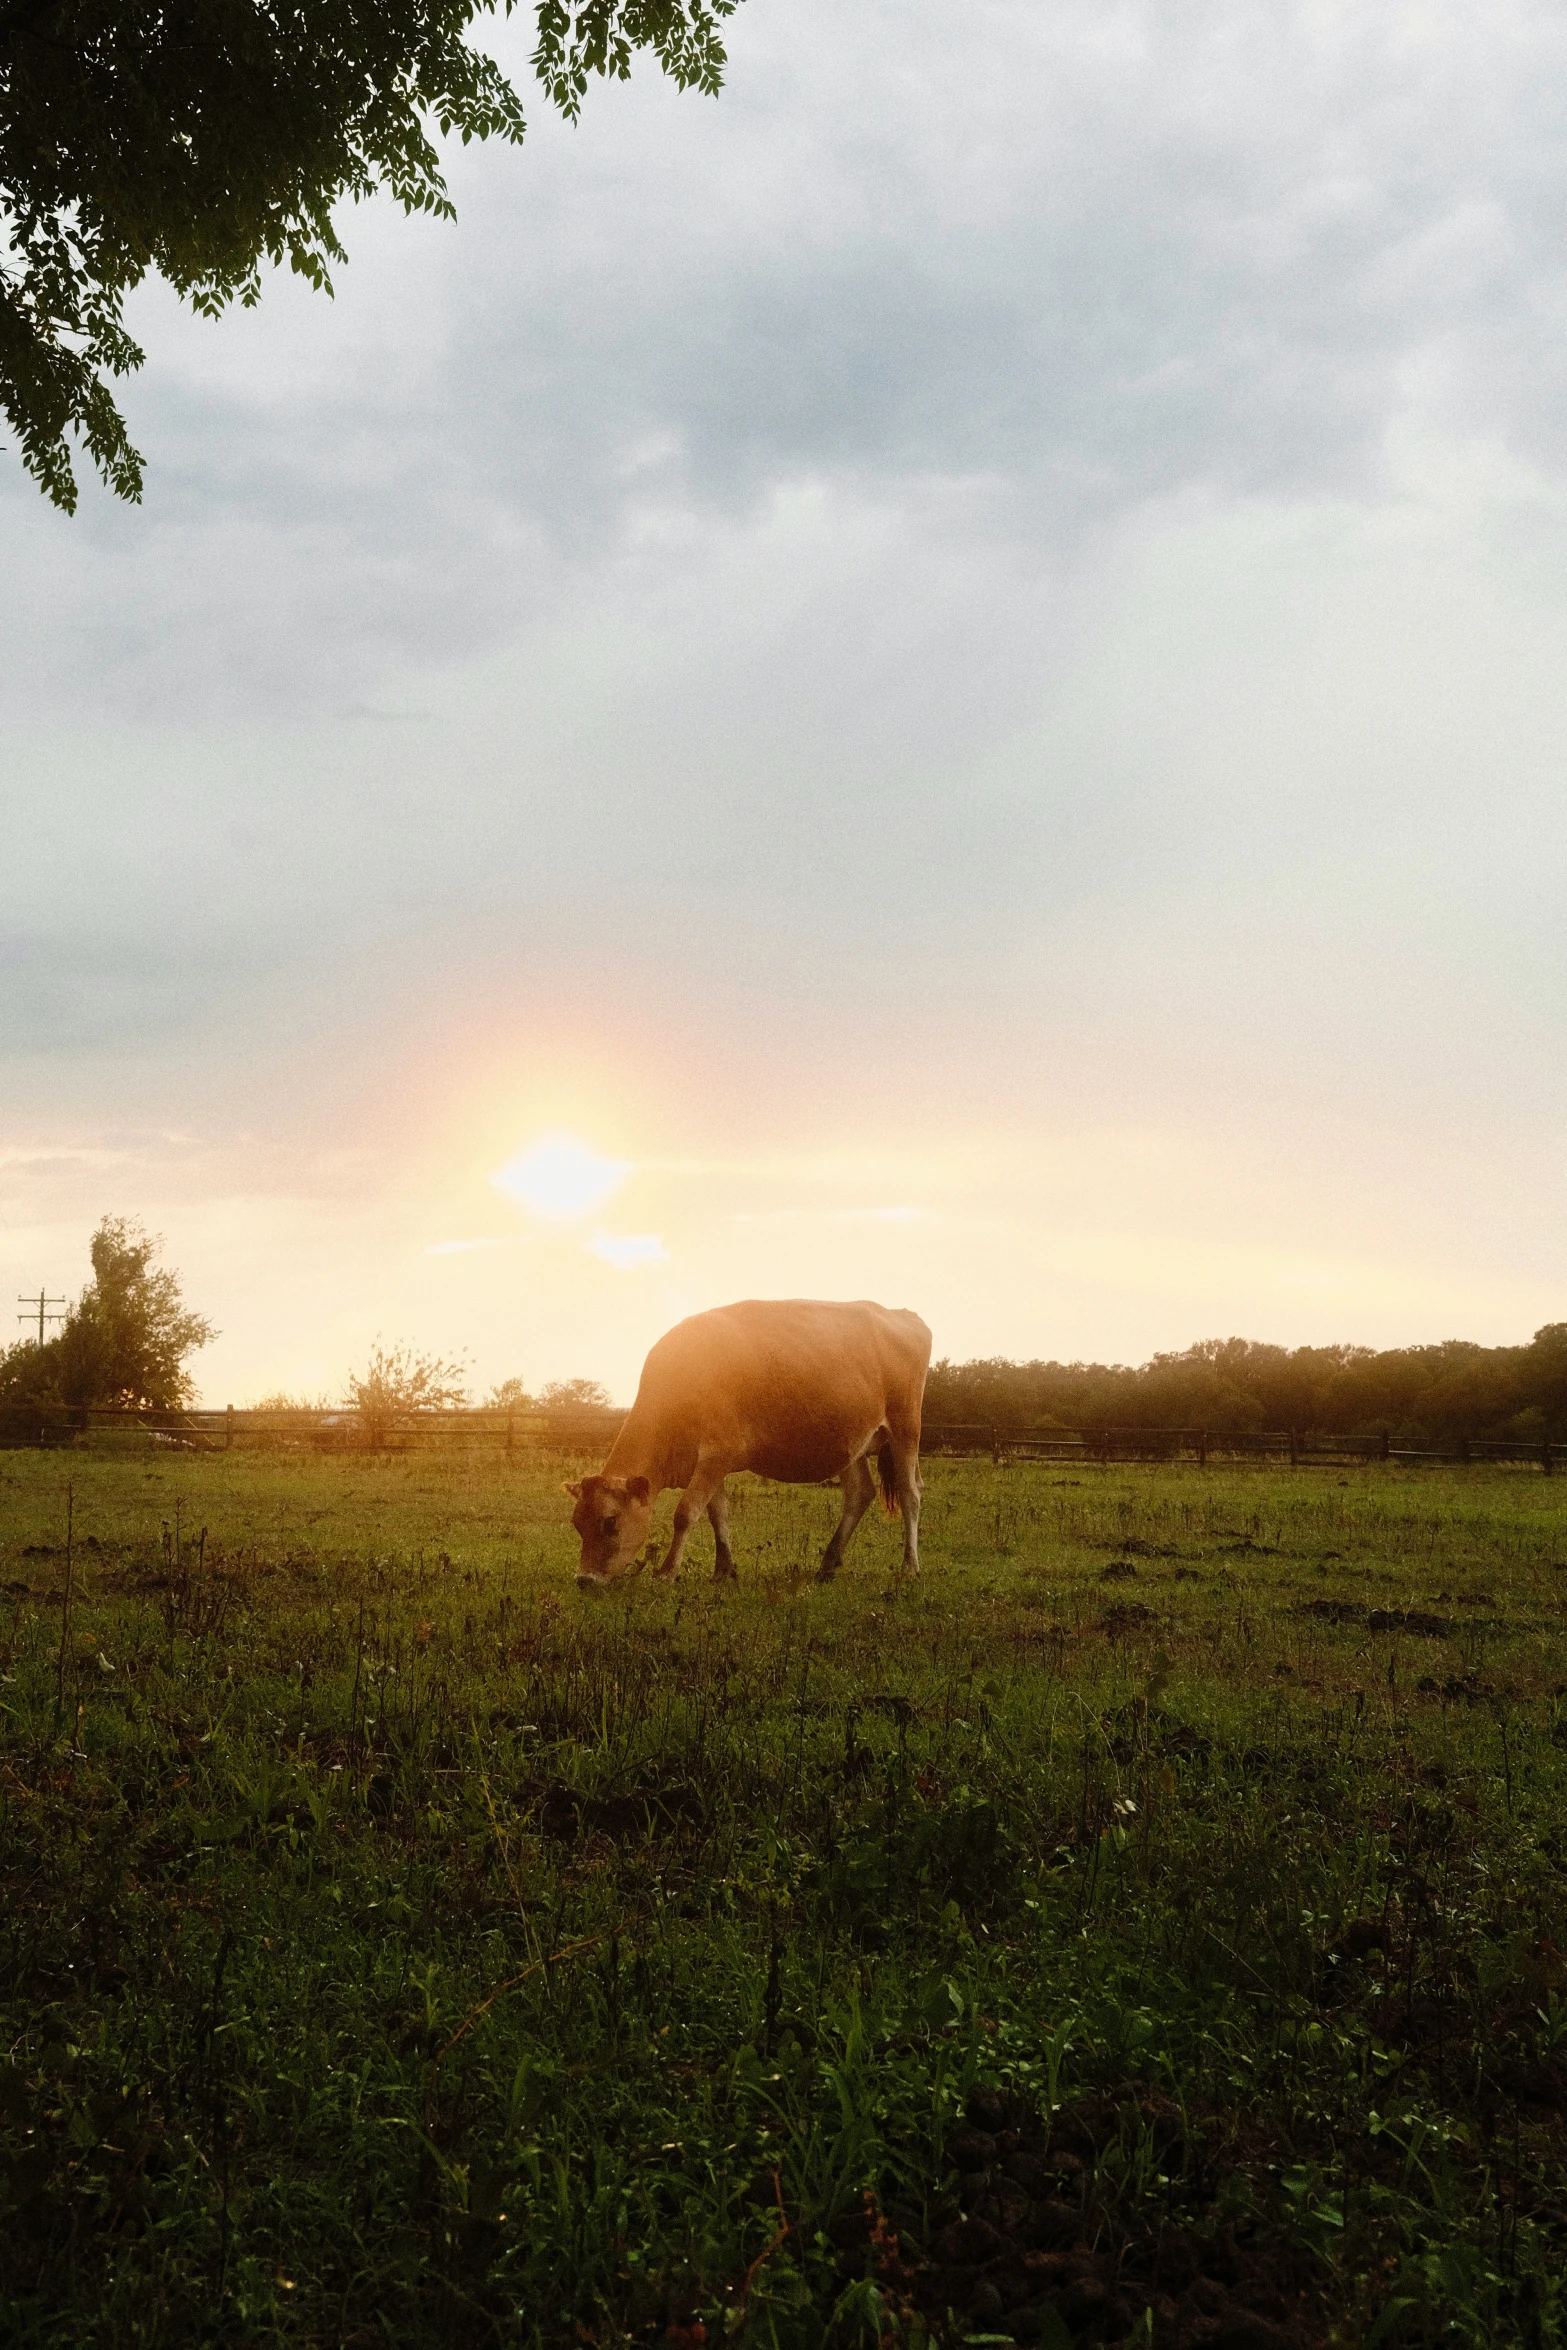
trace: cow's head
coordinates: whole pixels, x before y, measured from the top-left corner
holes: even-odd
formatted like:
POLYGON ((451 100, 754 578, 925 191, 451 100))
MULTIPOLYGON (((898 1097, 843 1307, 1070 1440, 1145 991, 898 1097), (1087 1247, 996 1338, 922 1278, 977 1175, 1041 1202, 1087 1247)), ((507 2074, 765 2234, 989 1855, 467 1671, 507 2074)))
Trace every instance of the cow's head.
POLYGON ((597 1587, 631 1572, 640 1559, 652 1512, 653 1494, 648 1478, 641 1476, 626 1478, 594 1475, 564 1487, 576 1502, 572 1521, 582 1540, 577 1580, 580 1588, 597 1587))

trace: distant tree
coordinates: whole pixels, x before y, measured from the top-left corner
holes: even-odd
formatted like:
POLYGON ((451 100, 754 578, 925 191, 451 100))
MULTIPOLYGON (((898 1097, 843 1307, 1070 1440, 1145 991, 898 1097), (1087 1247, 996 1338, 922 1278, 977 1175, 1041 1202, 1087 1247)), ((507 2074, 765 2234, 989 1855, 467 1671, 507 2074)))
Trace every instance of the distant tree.
POLYGON ((326 1395, 309 1396, 278 1391, 257 1399, 250 1408, 255 1411, 278 1414, 287 1413, 319 1413, 333 1409, 331 1401, 326 1395))
POLYGON ((370 1444, 382 1447, 401 1421, 415 1411, 464 1406, 469 1401, 464 1364, 418 1351, 405 1343, 388 1348, 377 1341, 364 1372, 349 1375, 344 1401, 357 1413, 370 1444))
POLYGON ((53 1402, 77 1407, 116 1403, 166 1409, 190 1403, 195 1389, 184 1359, 217 1336, 212 1323, 185 1307, 178 1275, 153 1263, 161 1242, 132 1217, 104 1217, 89 1243, 93 1275, 55 1339, 10 1349, 0 1363, 0 1398, 18 1402, 53 1402))
POLYGON ((486 1399, 486 1406, 491 1409, 520 1410, 531 1408, 533 1400, 519 1377, 512 1377, 492 1387, 486 1399))
POLYGON ((1346 1344, 1291 1349, 1237 1338, 1201 1341, 1179 1353, 1160 1353, 1141 1366, 991 1359, 933 1364, 926 1389, 925 1412, 930 1423, 963 1422, 1006 1428, 1048 1425, 1322 1430, 1437 1438, 1534 1433, 1545 1424, 1567 1431, 1567 1324, 1552 1324, 1539 1331, 1530 1347, 1489 1347, 1460 1340, 1382 1351, 1346 1344))
POLYGON ((543 1388, 539 1401, 546 1410, 558 1411, 611 1408, 612 1400, 608 1392, 599 1382, 582 1377, 569 1380, 551 1382, 543 1388))
POLYGON ((0 1356, 0 1401, 25 1406, 84 1407, 111 1404, 177 1409, 191 1402, 195 1390, 185 1359, 217 1336, 212 1323, 185 1307, 178 1274, 153 1262, 162 1242, 129 1217, 104 1217, 89 1243, 93 1277, 69 1311, 61 1332, 41 1345, 27 1341, 0 1356))
POLYGON ((0 1352, 0 1406, 10 1411, 24 1406, 29 1413, 39 1410, 63 1411, 64 1400, 60 1385, 58 1337, 40 1344, 35 1340, 22 1339, 0 1352))
MULTIPOLYGON (((28 469, 55 504, 73 511, 77 499, 69 436, 79 439, 107 486, 128 500, 140 497, 142 465, 105 379, 134 371, 144 356, 122 325, 124 299, 152 270, 205 317, 260 300, 262 264, 287 265, 314 287, 330 292, 329 268, 345 260, 333 208, 385 188, 407 212, 453 216, 430 132, 521 143, 522 105, 500 68, 467 40, 475 18, 495 12, 489 0, 13 0, 0 6, 0 205, 9 257, 0 261, 0 398, 28 469)), ((627 78, 635 52, 648 49, 679 86, 717 92, 726 58, 716 27, 737 0, 534 0, 536 44, 531 61, 549 103, 574 121, 591 75, 627 78)))
POLYGON ((1520 1350, 1520 1385, 1527 1391, 1528 1401, 1539 1408, 1552 1438, 1559 1437, 1567 1420, 1567 1323, 1557 1322, 1540 1327, 1528 1348, 1520 1350))

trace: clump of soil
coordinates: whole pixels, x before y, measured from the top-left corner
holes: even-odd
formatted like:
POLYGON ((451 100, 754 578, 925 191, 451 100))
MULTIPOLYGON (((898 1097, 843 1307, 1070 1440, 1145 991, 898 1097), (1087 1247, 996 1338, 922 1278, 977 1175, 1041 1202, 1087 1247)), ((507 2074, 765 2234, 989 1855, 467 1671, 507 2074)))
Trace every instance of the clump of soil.
POLYGON ((1115 1602, 1106 1608, 1100 1619, 1100 1629, 1113 1639, 1125 1636, 1129 1632, 1155 1622, 1155 1611, 1144 1603, 1134 1602, 1115 1602))
POLYGON ((1367 1628, 1374 1632, 1399 1631, 1427 1638, 1444 1639, 1451 1637, 1454 1627, 1451 1620, 1423 1610, 1409 1608, 1405 1609, 1371 1609, 1366 1616, 1367 1628))
POLYGON ((1323 1598, 1304 1602, 1297 1612, 1305 1616, 1339 1625, 1363 1625, 1372 1632, 1399 1632, 1422 1637, 1444 1640, 1451 1637, 1455 1629, 1453 1620, 1416 1608, 1393 1609, 1379 1608, 1367 1609, 1354 1603, 1323 1598))
POLYGON ((583 1835, 602 1834, 617 1843, 640 1840, 651 1833, 669 1833, 674 1827, 701 1820, 706 1807, 700 1790, 688 1780, 650 1781, 618 1793, 596 1794, 579 1792, 558 1781, 542 1786, 523 1784, 516 1791, 517 1804, 535 1806, 534 1819, 543 1836, 567 1844, 583 1835))
POLYGON ((981 2086, 970 2092, 963 2120, 947 2131, 945 2188, 933 2208, 928 2242, 902 2211, 880 2212, 872 2199, 830 2229, 848 2275, 874 2273, 888 2301, 947 2341, 986 2337, 998 2343, 1099 2345, 1151 2341, 1154 2350, 1310 2350, 1322 2340, 1321 2314, 1311 2295, 1308 2262, 1297 2249, 1223 2225, 1187 2224, 1100 2191, 1096 2169, 1108 2146, 1151 2140, 1161 2171, 1174 2178, 1185 2165, 1184 2125, 1178 2108, 1147 2086, 1127 2084, 1118 2093, 1081 2098, 1047 2116, 1016 2095, 981 2086))
POLYGON ((1365 1616, 1365 1609, 1357 1603, 1324 1598, 1304 1602, 1297 1612, 1305 1616, 1338 1625, 1363 1623, 1365 1616))

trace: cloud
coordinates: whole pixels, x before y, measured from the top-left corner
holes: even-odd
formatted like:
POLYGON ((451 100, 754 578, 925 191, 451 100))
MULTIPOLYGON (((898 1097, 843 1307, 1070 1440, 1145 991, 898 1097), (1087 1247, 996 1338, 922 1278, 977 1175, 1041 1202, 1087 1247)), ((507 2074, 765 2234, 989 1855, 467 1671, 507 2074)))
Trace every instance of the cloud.
MULTIPOLYGON (((126 391, 152 466, 147 506, 128 513, 91 494, 75 524, 51 513, 13 464, 0 478, 11 559, 0 578, 0 663, 15 806, 0 893, 0 959, 15 1050, 77 1053, 235 1023, 289 995, 330 994, 329 1023, 410 984, 410 969, 505 963, 518 985, 646 956, 756 976, 902 947, 915 921, 944 965, 991 961, 1003 942, 1176 871, 1236 820, 1229 778, 1249 729, 1306 695, 1316 725, 1333 681, 1238 674, 1289 568, 1318 577, 1324 611, 1380 561, 1350 655, 1426 694, 1429 666, 1390 639, 1412 575, 1455 555, 1476 593, 1491 569, 1560 612, 1567 302, 1567 29, 1540 0, 1509 13, 1506 36, 1451 0, 1409 13, 1204 0, 1175 20, 1149 0, 986 0, 976 11, 803 0, 803 17, 739 12, 729 89, 713 106, 641 79, 596 93, 579 133, 536 121, 525 153, 456 155, 457 228, 356 208, 335 303, 275 281, 258 311, 208 325, 154 286, 138 298, 149 366, 126 391), (1147 593, 1149 559, 1208 533, 1210 575, 1147 593), (1165 662, 1175 608, 1194 626, 1165 662)), ((1309 666, 1313 614, 1291 625, 1309 666)), ((1355 822, 1367 795, 1344 759, 1355 822)))
POLYGON ((469 1239, 456 1239, 428 1245, 423 1252, 427 1255, 436 1256, 459 1254, 490 1249, 509 1245, 504 1238, 492 1237, 482 1237, 469 1239))
MULTIPOLYGON (((1009 547, 1052 576, 1148 502, 1188 496, 1380 495, 1389 424, 1412 409, 1461 434, 1480 428, 1555 470, 1563 460, 1567 31, 1541 0, 1510 12, 1506 30, 1448 0, 1420 12, 1212 0, 1189 9, 997 0, 962 14, 873 0, 852 15, 810 0, 785 23, 759 8, 736 18, 730 86, 716 106, 679 96, 650 77, 597 92, 578 132, 538 119, 525 152, 454 155, 459 226, 405 221, 385 204, 351 212, 336 304, 274 280, 259 311, 209 326, 151 287, 135 305, 150 361, 127 395, 153 463, 148 507, 126 515, 99 498, 69 527, 8 473, 10 699, 95 704, 176 721, 200 710, 429 728, 408 679, 557 624, 608 570, 654 562, 669 578, 714 529, 734 527, 789 485, 815 485, 842 518, 892 503, 952 547, 1009 547)), ((520 67, 523 33, 500 38, 520 67)))
MULTIPOLYGON (((635 1149, 639 1202, 698 1303, 877 1259, 915 1296, 946 1266, 952 1312, 1020 1334, 1058 1313, 1060 1271, 975 1270, 973 1231, 1013 1215, 1080 1229, 1093 1199, 1047 1210, 1031 1174, 1043 1136, 1179 1267, 1197 1217, 1293 1229, 1315 1198, 1356 1228, 1419 1199, 1428 1267, 1558 1229, 1567 671, 1567 24, 1541 1, 758 0, 733 20, 731 86, 716 106, 658 86, 595 91, 574 134, 541 117, 523 155, 453 159, 461 224, 407 223, 379 205, 345 222, 353 258, 328 305, 280 281, 256 313, 204 325, 154 287, 137 298, 149 366, 126 392, 150 481, 133 513, 89 494, 74 524, 3 470, 8 857, 0 878, 7 1102, 30 1147, 190 1118, 212 1148, 181 1161, 179 1196, 320 1198, 328 1237, 286 1301, 226 1226, 211 1258, 248 1316, 291 1327, 359 1267, 345 1352, 403 1264, 440 1340, 451 1272, 424 1265, 426 1234, 484 1234, 483 1174, 537 1118, 635 1149), (929 1172, 954 1138, 1008 1131, 948 1180, 929 1172), (374 1135, 376 1157, 325 1173, 320 1144, 374 1135), (1200 1200, 1170 1193, 1170 1155, 1211 1171, 1200 1200), (504 1100, 480 1144, 458 1108, 504 1100)), ((586 1282, 641 1345, 671 1301, 660 1282, 595 1285, 579 1246, 632 1163, 555 1133, 565 1172, 517 1153, 499 1185, 526 1216, 556 1222, 560 1369, 599 1341, 567 1290, 586 1282)), ((16 1170, 29 1282, 49 1202, 153 1199, 162 1163, 16 1170)), ((1099 1339, 1112 1289, 1101 1257, 1073 1306, 1080 1343, 1137 1348, 1142 1270, 1099 1339)), ((532 1259, 488 1257, 467 1312, 532 1313, 532 1259)))

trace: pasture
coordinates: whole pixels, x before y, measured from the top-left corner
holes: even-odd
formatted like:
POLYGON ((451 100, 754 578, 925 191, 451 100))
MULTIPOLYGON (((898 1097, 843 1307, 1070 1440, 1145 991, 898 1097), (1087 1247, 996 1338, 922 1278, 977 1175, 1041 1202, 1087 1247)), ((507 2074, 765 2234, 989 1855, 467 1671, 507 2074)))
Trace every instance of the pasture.
POLYGON ((1318 2343, 1541 2345, 1567 2338, 1567 1917, 1567 1484, 1505 1469, 1304 1471, 929 1462, 921 1581, 897 1583, 898 1529, 869 1518, 836 1585, 810 1583, 838 1493, 738 1484, 731 1513, 740 1584, 715 1591, 704 1529, 679 1584, 579 1595, 561 1459, 148 1453, 0 1453, 0 2333, 8 2344, 799 2345, 1149 2343, 1161 2350, 1288 2350, 1318 2343))

